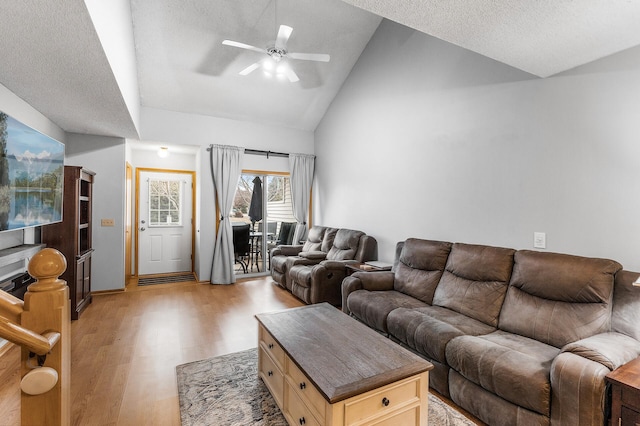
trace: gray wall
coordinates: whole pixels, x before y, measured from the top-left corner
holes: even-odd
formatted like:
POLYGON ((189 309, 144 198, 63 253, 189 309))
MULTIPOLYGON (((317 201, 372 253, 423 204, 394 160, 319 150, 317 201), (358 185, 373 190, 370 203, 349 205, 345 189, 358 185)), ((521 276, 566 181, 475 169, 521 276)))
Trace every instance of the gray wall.
POLYGON ((636 240, 640 234, 640 172, 640 48, 632 49, 555 77, 540 79, 437 39, 385 20, 376 32, 315 133, 316 179, 314 190, 315 223, 360 229, 379 238, 381 259, 392 260, 395 242, 414 237, 532 249, 534 231, 547 232, 547 251, 612 258, 632 270, 640 270, 640 246, 636 240))
POLYGON ((96 173, 93 189, 92 220, 92 243, 95 251, 92 256, 92 291, 101 291, 125 288, 124 273, 124 214, 125 206, 124 202, 125 194, 125 140, 121 138, 76 134, 69 133, 67 140, 65 164, 70 165, 81 166, 96 173), (114 219, 116 225, 112 227, 101 227, 101 219, 114 219))
MULTIPOLYGON (((195 272, 201 281, 210 281, 215 233, 215 205, 213 185, 210 169, 210 154, 206 149, 211 144, 234 145, 253 149, 312 154, 314 147, 313 133, 308 131, 227 119, 153 109, 143 107, 141 137, 145 142, 154 143, 162 142, 171 145, 191 145, 200 147, 195 157, 196 187, 196 203, 195 272)), ((279 171, 288 171, 288 160, 285 158, 245 155, 241 167, 246 170, 279 171)))

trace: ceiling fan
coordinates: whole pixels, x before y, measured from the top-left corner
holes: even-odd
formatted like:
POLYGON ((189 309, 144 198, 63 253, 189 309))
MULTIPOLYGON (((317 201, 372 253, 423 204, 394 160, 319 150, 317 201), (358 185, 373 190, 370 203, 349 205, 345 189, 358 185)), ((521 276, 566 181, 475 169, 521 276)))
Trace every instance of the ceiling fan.
POLYGON ((268 57, 249 66, 238 73, 244 76, 248 75, 260 67, 270 76, 275 75, 279 77, 286 77, 291 82, 295 82, 299 81, 299 77, 287 63, 282 61, 286 58, 311 61, 326 62, 330 62, 330 55, 326 54, 306 53, 296 53, 287 51, 287 43, 294 28, 284 25, 280 25, 274 45, 265 49, 242 43, 230 40, 223 40, 221 44, 267 54, 268 57))

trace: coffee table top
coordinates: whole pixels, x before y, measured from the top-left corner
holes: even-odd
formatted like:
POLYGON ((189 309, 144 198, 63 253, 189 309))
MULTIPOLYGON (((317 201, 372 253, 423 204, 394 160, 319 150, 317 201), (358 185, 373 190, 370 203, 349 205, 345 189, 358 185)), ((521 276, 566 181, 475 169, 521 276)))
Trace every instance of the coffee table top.
POLYGON ((329 403, 334 403, 348 398, 432 369, 433 365, 424 359, 416 355, 342 312, 327 303, 323 303, 275 312, 255 315, 257 319, 280 345, 290 358, 308 377, 329 403))

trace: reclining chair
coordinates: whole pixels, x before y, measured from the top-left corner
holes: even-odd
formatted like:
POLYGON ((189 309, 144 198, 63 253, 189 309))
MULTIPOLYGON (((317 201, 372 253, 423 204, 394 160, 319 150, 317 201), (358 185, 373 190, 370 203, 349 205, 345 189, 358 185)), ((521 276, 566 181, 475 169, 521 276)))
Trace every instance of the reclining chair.
POLYGON ((308 304, 327 302, 335 306, 341 306, 341 285, 343 280, 347 275, 346 264, 351 263, 361 263, 372 260, 377 260, 377 241, 372 237, 360 231, 345 229, 339 229, 336 233, 331 247, 327 253, 325 259, 313 264, 303 257, 295 258, 288 260, 288 270, 287 275, 288 287, 295 296, 308 304))
POLYGON ((287 283, 287 271, 290 266, 294 264, 316 264, 325 259, 328 252, 333 244, 333 240, 338 229, 319 226, 313 226, 309 231, 304 245, 280 245, 274 248, 271 253, 271 273, 273 280, 281 286, 291 291, 290 284, 287 283))

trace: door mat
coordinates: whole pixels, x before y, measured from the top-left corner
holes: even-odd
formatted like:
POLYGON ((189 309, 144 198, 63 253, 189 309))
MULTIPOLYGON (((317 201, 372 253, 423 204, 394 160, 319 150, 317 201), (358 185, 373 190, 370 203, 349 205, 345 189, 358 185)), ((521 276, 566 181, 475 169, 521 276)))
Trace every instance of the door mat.
POLYGON ((159 284, 174 283, 195 281, 194 274, 190 272, 188 273, 182 273, 171 275, 152 277, 140 277, 138 280, 138 286, 143 286, 159 284))

